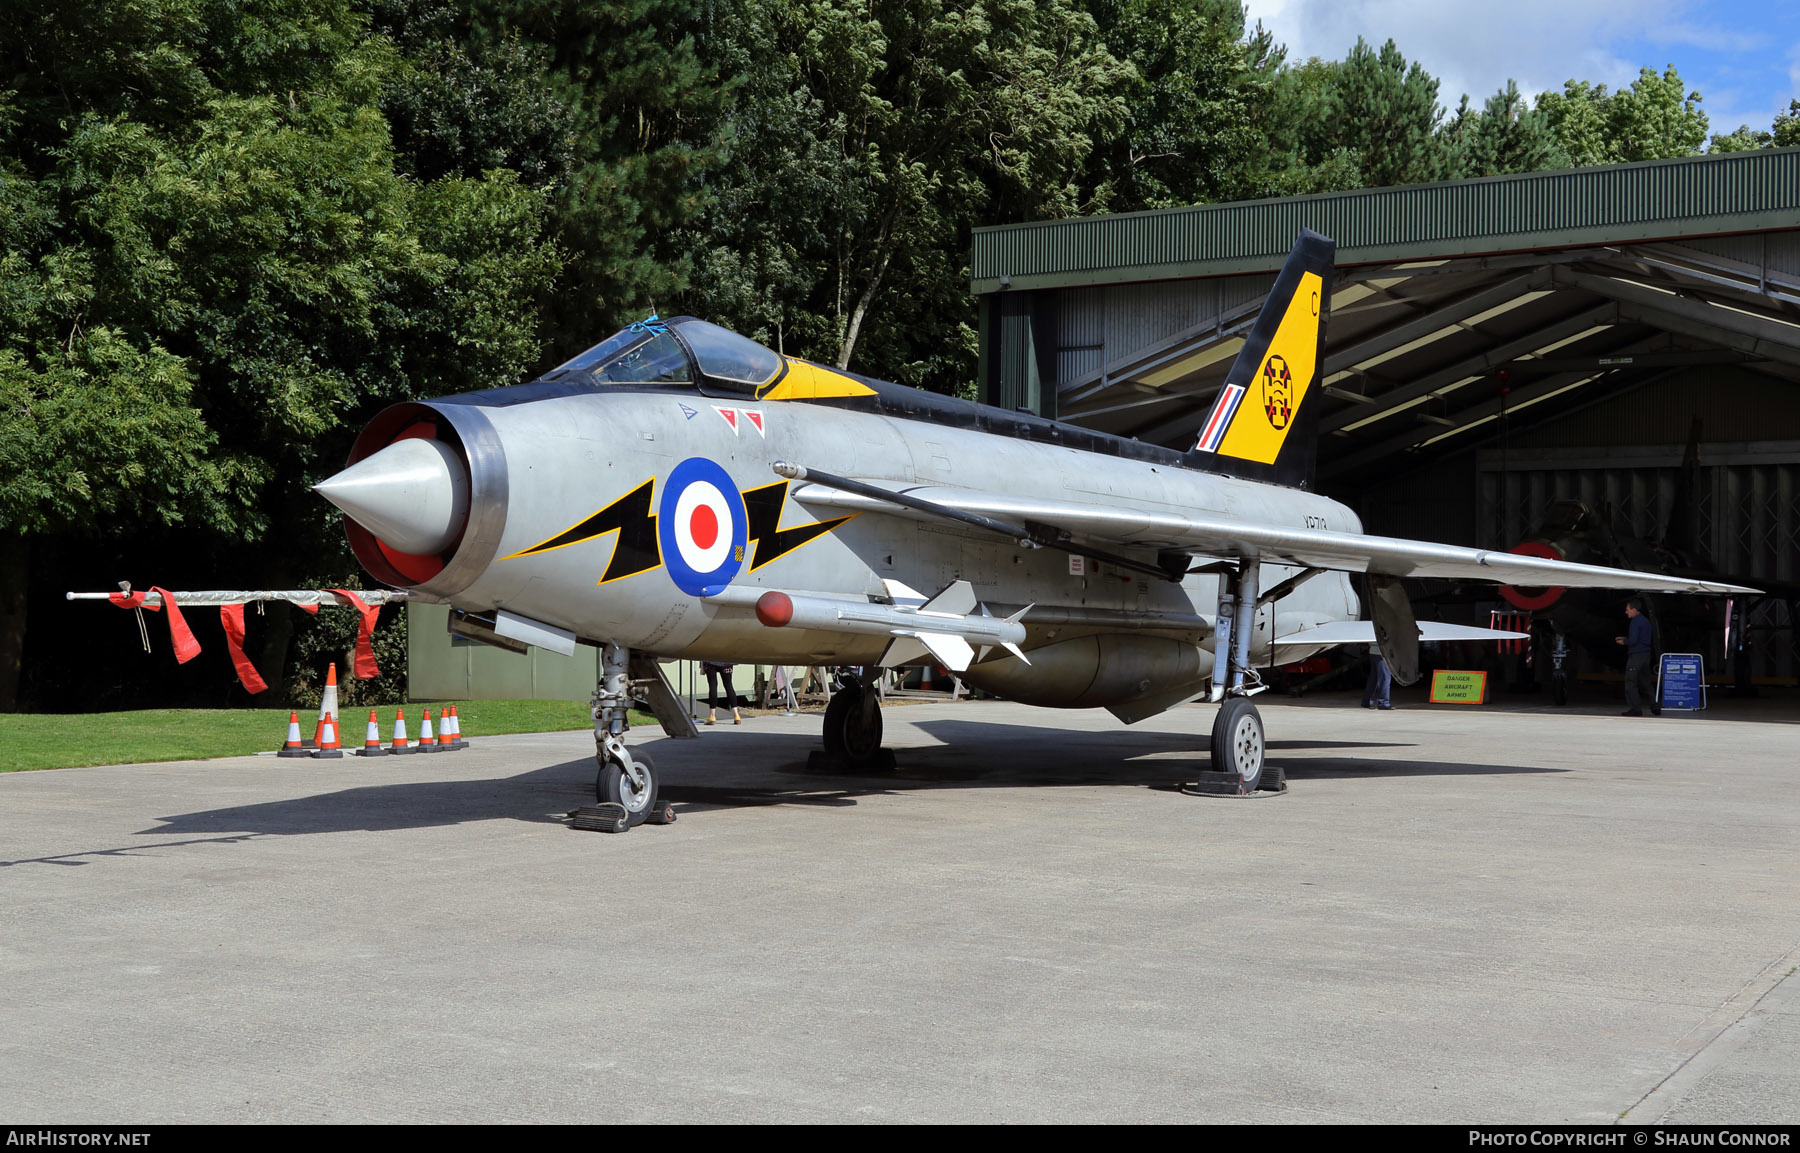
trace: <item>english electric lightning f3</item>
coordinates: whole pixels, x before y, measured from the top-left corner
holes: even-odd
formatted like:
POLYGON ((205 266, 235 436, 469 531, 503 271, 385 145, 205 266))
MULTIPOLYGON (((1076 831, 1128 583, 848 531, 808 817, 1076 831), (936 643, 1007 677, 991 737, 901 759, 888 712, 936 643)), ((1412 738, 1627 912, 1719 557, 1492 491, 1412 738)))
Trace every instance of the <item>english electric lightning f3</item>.
POLYGON ((1051 708, 1104 708, 1130 723, 1204 695, 1218 706, 1211 736, 1212 768, 1255 790, 1266 761, 1258 669, 1348 643, 1376 643, 1403 684, 1416 678, 1419 640, 1520 635, 1415 621, 1399 578, 1433 576, 1531 585, 1725 593, 1732 585, 1364 534, 1350 508, 1310 491, 1334 242, 1303 231, 1192 449, 1180 452, 943 397, 790 358, 699 319, 644 320, 528 384, 393 406, 375 418, 356 442, 348 468, 316 488, 343 511, 356 556, 375 580, 452 606, 452 631, 506 645, 597 643, 604 667, 595 705, 599 795, 640 819, 656 805, 655 768, 621 741, 629 702, 646 698, 672 736, 695 732, 660 674, 655 657, 859 667, 863 673, 832 696, 825 718, 825 754, 848 769, 874 768, 882 758, 877 669, 935 661, 989 694, 1051 708), (1365 621, 1350 574, 1367 574, 1371 619, 1365 621))

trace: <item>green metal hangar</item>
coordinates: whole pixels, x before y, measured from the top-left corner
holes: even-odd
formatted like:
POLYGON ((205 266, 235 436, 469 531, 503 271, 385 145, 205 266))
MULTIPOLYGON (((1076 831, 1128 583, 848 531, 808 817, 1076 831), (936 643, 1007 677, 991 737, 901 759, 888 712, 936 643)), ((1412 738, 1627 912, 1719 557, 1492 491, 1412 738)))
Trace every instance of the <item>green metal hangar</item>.
MULTIPOLYGON (((1337 240, 1337 266, 1323 370, 1319 488, 1359 510, 1368 531, 1487 547, 1508 547, 1527 535, 1551 501, 1583 500, 1604 514, 1616 534, 1661 540, 1677 498, 1684 447, 1697 421, 1702 443, 1695 499, 1698 543, 1721 572, 1800 582, 1800 148, 1786 149, 986 228, 975 233, 971 275, 980 313, 982 399, 1170 447, 1190 447, 1281 263, 1303 225, 1337 240)), ((1753 609, 1757 675, 1795 675, 1789 606, 1770 599, 1753 609)))

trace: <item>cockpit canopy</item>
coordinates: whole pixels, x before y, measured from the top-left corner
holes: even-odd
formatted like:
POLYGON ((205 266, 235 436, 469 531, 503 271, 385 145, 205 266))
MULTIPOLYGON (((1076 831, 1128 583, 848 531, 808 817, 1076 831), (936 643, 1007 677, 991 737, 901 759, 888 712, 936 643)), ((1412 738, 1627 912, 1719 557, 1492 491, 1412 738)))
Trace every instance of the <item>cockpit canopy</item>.
POLYGON ((777 379, 786 368, 784 359, 774 351, 716 325, 690 317, 679 317, 665 321, 653 316, 627 328, 547 373, 544 379, 605 385, 614 384, 693 385, 730 392, 751 392, 777 379))

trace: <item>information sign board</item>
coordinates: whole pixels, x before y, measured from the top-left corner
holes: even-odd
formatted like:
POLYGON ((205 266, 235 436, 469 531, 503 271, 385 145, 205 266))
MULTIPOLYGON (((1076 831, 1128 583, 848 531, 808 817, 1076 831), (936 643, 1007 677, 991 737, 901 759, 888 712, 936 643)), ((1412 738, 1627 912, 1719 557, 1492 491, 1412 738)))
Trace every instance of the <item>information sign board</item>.
POLYGON ((1660 660, 1657 693, 1664 710, 1700 710, 1706 708, 1703 656, 1696 653, 1663 653, 1660 660))
POLYGON ((1433 674, 1430 703, 1471 704, 1481 704, 1485 701, 1486 673, 1482 671, 1437 670, 1433 674))

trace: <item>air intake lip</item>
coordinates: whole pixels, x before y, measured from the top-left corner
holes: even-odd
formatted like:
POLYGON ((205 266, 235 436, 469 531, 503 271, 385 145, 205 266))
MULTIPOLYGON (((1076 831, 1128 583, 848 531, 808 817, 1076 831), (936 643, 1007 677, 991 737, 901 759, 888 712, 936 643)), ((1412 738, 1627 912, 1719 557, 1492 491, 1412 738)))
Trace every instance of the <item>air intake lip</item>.
POLYGON ((377 529, 408 539, 380 539, 348 508, 344 523, 353 550, 362 568, 382 583, 447 599, 473 585, 495 558, 505 526, 509 492, 507 463, 497 431, 478 406, 428 401, 397 404, 379 413, 358 437, 344 470, 320 486, 322 494, 339 504, 331 488, 348 501, 351 484, 337 485, 339 480, 357 480, 366 504, 371 487, 397 492, 399 485, 363 485, 369 474, 359 474, 358 466, 380 455, 397 464, 402 460, 428 474, 440 468, 450 471, 452 489, 448 506, 429 516, 394 508, 362 510, 364 514, 379 521, 384 510, 390 521, 377 529), (431 447, 403 450, 390 459, 385 454, 415 438, 431 447), (465 494, 459 501, 454 493, 459 478, 465 494), (413 536, 398 521, 412 521, 413 536), (454 521, 455 533, 441 532, 454 521))

